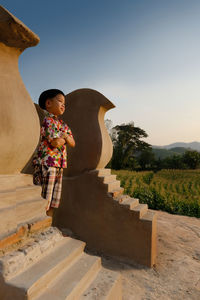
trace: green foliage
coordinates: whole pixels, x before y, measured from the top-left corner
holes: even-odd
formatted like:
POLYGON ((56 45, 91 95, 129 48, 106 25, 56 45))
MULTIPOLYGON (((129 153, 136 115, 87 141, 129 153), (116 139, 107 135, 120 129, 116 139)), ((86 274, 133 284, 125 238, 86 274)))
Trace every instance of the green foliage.
POLYGON ((166 211, 170 213, 177 214, 186 215, 200 218, 200 170, 163 170, 156 173, 146 171, 144 172, 139 172, 123 170, 118 171, 116 170, 112 170, 112 174, 117 174, 117 179, 121 180, 121 184, 125 189, 125 193, 129 194, 132 197, 139 198, 140 202, 148 204, 149 208, 166 211))
POLYGON ((158 171, 164 169, 197 169, 200 165, 200 153, 183 147, 176 147, 169 150, 165 149, 153 148, 147 143, 142 140, 148 136, 144 130, 139 127, 135 127, 133 122, 125 124, 118 125, 112 128, 112 121, 107 119, 105 122, 105 124, 111 137, 113 144, 113 154, 112 158, 107 167, 117 170, 121 170, 121 169, 141 171, 142 170, 149 170, 158 171))
POLYGON ((131 170, 140 168, 139 162, 137 158, 137 153, 150 148, 150 145, 142 140, 142 138, 148 137, 145 131, 139 127, 135 127, 133 122, 130 123, 118 125, 113 128, 113 135, 111 135, 112 140, 113 144, 113 156, 111 161, 111 165, 113 169, 129 169, 131 170))
POLYGON ((170 149, 160 148, 153 148, 152 151, 155 156, 156 159, 163 159, 174 156, 175 155, 181 155, 185 153, 188 149, 183 147, 175 147, 170 149))
POLYGON ((200 153, 196 151, 188 150, 188 152, 187 150, 183 156, 183 161, 187 164, 189 168, 194 169, 196 169, 200 164, 200 153))
POLYGON ((142 170, 149 169, 150 169, 154 168, 154 164, 155 158, 154 153, 153 153, 151 148, 147 148, 149 149, 145 149, 139 153, 138 157, 138 161, 140 166, 142 170))
POLYGON ((161 159, 160 158, 154 161, 155 165, 155 168, 153 168, 157 170, 166 169, 195 169, 199 167, 200 165, 200 153, 196 151, 190 150, 186 150, 183 155, 177 154, 161 159))
POLYGON ((151 173, 148 173, 142 176, 143 182, 149 185, 150 184, 152 180, 154 175, 153 172, 149 172, 151 173))

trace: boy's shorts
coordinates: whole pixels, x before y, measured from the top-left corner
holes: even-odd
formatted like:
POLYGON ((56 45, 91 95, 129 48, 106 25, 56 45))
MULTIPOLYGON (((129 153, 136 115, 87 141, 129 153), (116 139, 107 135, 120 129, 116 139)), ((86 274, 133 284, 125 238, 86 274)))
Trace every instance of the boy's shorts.
POLYGON ((48 167, 44 165, 35 165, 34 167, 33 182, 34 184, 43 186, 42 187, 42 191, 41 196, 46 199, 48 200, 46 210, 49 210, 50 207, 58 208, 60 203, 62 187, 63 168, 49 167, 48 167))

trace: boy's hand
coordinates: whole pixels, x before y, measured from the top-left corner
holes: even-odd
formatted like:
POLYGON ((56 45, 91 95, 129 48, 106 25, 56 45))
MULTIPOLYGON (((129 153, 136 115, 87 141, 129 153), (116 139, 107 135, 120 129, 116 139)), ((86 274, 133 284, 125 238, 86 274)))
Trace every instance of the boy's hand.
POLYGON ((52 140, 51 144, 53 147, 57 147, 56 148, 61 146, 65 144, 65 142, 66 142, 64 138, 56 138, 52 140))
POLYGON ((65 139, 66 142, 69 146, 74 147, 75 147, 75 142, 73 138, 74 137, 69 136, 71 135, 69 134, 65 132, 64 132, 61 137, 64 139, 65 139))
POLYGON ((68 133, 64 132, 63 133, 61 136, 61 138, 66 139, 68 139, 66 138, 70 135, 68 133))

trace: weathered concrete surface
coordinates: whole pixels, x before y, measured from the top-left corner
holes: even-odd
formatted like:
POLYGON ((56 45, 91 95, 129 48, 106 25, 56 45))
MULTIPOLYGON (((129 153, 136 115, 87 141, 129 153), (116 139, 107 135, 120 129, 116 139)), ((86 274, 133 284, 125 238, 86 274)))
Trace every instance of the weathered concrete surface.
POLYGON ((119 273, 117 272, 113 272, 110 270, 103 268, 99 271, 99 272, 95 279, 92 283, 79 299, 80 300, 95 300, 93 299, 100 300, 121 300, 122 298, 121 277, 119 273))
POLYGON ((19 173, 28 161, 37 145, 39 137, 39 120, 33 103, 24 85, 18 69, 18 60, 19 56, 25 48, 36 45, 39 41, 39 38, 21 22, 0 5, 0 79, 1 83, 0 88, 0 116, 1 138, 0 163, 0 174, 10 174, 19 173))
POLYGON ((29 234, 35 231, 40 230, 51 225, 51 218, 47 217, 45 209, 47 204, 47 201, 41 197, 41 187, 33 185, 32 175, 20 174, 14 175, 0 175, 0 221, 0 250, 4 249, 9 246, 18 242, 29 234))
POLYGON ((111 300, 115 299, 122 300, 121 275, 115 272, 102 268, 100 257, 87 254, 83 252, 85 246, 84 242, 68 237, 63 237, 61 233, 53 227, 49 229, 31 237, 26 244, 12 252, 0 258, 0 300, 20 300, 31 299, 44 300, 67 299, 78 299, 82 296, 85 299, 92 299, 88 296, 93 295, 97 299, 101 300, 106 299, 111 300), (104 291, 100 291, 103 286, 104 291), (98 295, 94 294, 97 290, 98 295))
POLYGON ((1 274, 5 279, 10 279, 30 266, 35 262, 45 255, 60 241, 64 239, 61 233, 55 228, 51 227, 46 230, 44 230, 40 233, 35 235, 28 239, 28 244, 24 244, 26 245, 15 251, 9 252, 3 256, 0 257, 0 266, 1 274))
POLYGON ((46 216, 45 212, 45 208, 47 204, 47 201, 41 197, 41 188, 37 186, 33 186, 27 187, 25 187, 7 192, 0 192, 0 217, 1 221, 0 226, 0 236, 5 235, 6 232, 10 233, 14 230, 21 224, 25 224, 31 220, 41 216, 46 216))
MULTIPOLYGON (((39 138, 37 146, 32 154, 30 158, 22 170, 22 173, 27 174, 33 174, 34 170, 34 167, 32 163, 33 159, 34 155, 35 156, 37 149, 38 146, 40 142, 40 138, 39 138)), ((34 103, 35 108, 39 118, 40 126, 41 128, 41 125, 45 116, 44 110, 40 108, 38 104, 34 103)))
POLYGON ((20 48, 18 49, 22 51, 24 50, 24 49, 28 47, 37 45, 39 41, 39 37, 35 34, 24 24, 7 10, 2 6, 0 4, 0 42, 2 42, 6 45, 10 47, 20 48))
POLYGON ((22 187, 26 185, 29 186, 33 185, 33 177, 27 174, 13 174, 11 175, 0 175, 0 190, 1 192, 10 190, 22 187))
POLYGON ((79 176, 69 177, 64 177, 63 182, 63 186, 62 201, 60 206, 56 213, 54 220, 54 225, 63 228, 68 228, 84 241, 87 243, 88 248, 93 249, 99 252, 123 258, 129 261, 134 262, 151 267, 155 264, 156 258, 156 215, 152 214, 147 210, 147 206, 139 204, 133 198, 132 202, 135 204, 132 208, 130 203, 120 203, 109 194, 109 186, 112 182, 103 183, 102 178, 98 177, 98 170, 83 173, 79 176))
POLYGON ((160 299, 167 300, 200 300, 200 219, 192 217, 173 215, 165 212, 157 211, 158 233, 158 254, 156 266, 152 269, 144 268, 138 265, 132 266, 109 257, 103 257, 102 262, 103 266, 112 270, 119 272, 122 276, 123 300, 156 300, 160 299))
POLYGON ((98 168, 104 168, 111 159, 113 149, 112 142, 105 126, 104 117, 106 111, 115 107, 113 103, 100 93, 91 89, 78 89, 69 94, 66 95, 66 102, 67 104, 65 112, 62 117, 72 130, 76 144, 77 145, 73 148, 68 147, 68 167, 64 172, 64 176, 72 176, 79 175, 87 170, 92 170, 98 168))

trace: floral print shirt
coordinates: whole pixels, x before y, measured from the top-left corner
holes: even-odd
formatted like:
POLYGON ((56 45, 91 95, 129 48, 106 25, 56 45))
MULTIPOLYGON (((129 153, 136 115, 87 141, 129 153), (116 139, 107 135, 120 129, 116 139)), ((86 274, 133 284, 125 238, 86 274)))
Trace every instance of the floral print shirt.
POLYGON ((33 160, 33 164, 35 165, 39 164, 40 165, 45 165, 48 167, 57 167, 66 168, 67 166, 67 154, 66 143, 62 146, 58 147, 53 147, 51 144, 52 140, 56 138, 60 138, 64 132, 69 134, 72 138, 73 136, 71 130, 63 120, 59 119, 53 114, 48 112, 49 111, 44 110, 45 112, 45 117, 42 124, 41 129, 41 138, 40 143, 35 156, 33 160))

